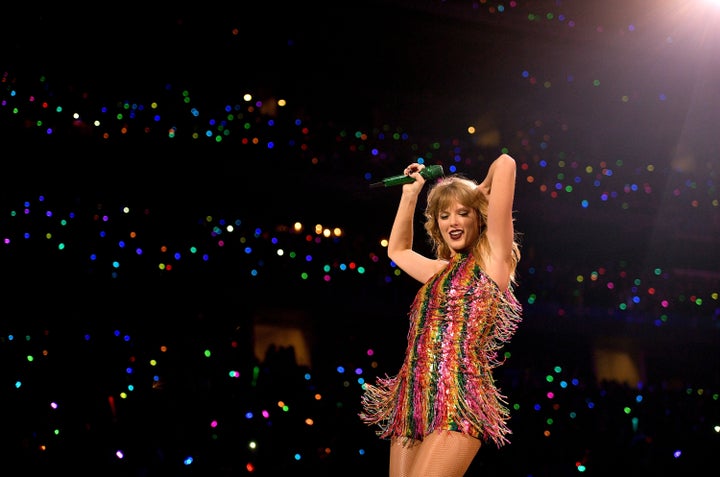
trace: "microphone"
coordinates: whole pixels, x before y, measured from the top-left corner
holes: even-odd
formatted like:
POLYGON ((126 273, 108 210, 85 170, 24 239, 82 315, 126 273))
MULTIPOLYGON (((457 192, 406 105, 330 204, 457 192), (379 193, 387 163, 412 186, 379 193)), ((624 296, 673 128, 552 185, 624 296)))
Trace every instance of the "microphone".
MULTIPOLYGON (((402 175, 394 176, 386 178, 381 181, 370 184, 370 188, 388 187, 392 186, 408 184, 416 181, 413 177, 402 175)), ((441 165, 429 165, 419 171, 420 175, 426 180, 436 179, 445 175, 441 165)))

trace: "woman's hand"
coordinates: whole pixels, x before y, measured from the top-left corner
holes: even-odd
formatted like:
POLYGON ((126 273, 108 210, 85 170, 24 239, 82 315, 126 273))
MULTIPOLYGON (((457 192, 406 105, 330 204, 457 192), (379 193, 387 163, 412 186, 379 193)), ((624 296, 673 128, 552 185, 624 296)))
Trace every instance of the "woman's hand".
POLYGON ((425 165, 417 163, 412 163, 405 168, 403 173, 407 176, 412 177, 415 181, 407 184, 403 184, 403 192, 411 192, 417 194, 420 192, 426 182, 424 177, 420 173, 421 170, 425 168, 425 165))

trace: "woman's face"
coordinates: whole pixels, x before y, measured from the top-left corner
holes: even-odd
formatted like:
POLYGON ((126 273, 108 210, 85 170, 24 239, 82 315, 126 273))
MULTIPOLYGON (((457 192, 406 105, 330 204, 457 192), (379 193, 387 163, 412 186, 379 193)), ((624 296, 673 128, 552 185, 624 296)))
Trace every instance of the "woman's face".
POLYGON ((463 205, 457 201, 452 201, 446 209, 441 210, 437 220, 439 229, 444 240, 453 252, 467 251, 475 244, 479 237, 480 224, 479 219, 475 210, 469 207, 463 205))

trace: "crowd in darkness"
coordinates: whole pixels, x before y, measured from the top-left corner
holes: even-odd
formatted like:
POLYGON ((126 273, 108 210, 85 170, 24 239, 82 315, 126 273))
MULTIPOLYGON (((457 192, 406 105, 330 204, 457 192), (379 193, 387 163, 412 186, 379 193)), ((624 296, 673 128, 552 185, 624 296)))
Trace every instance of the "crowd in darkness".
MULTIPOLYGON (((3 269, 10 280, 0 339, 4 433, 3 460, 39 472, 71 469, 77 475, 279 475, 294 471, 333 476, 340 472, 382 473, 386 466, 386 445, 356 419, 362 382, 396 367, 403 344, 403 307, 411 300, 412 284, 394 272, 377 240, 355 236, 349 223, 345 235, 333 239, 314 232, 294 233, 287 222, 270 226, 241 206, 233 214, 222 208, 173 196, 172 206, 151 196, 91 196, 84 188, 63 192, 52 190, 3 205, 3 269), (257 354, 252 342, 256 313, 276 306, 309 310, 314 346, 312 366, 299 365, 293 347, 281 346, 257 354), (366 267, 363 274, 350 270, 351 262, 366 267), (196 258, 187 251, 194 247, 209 259, 196 258), (310 262, 291 259, 289 255, 314 258, 310 262), (129 213, 122 213, 125 203, 133 203, 129 213)), ((641 307, 625 312, 615 305, 627 291, 617 287, 611 293, 577 285, 578 267, 554 257, 527 254, 522 270, 525 319, 498 379, 512 406, 512 445, 503 449, 483 448, 469 475, 609 475, 619 470, 656 475, 700 472, 719 443, 720 409, 713 318, 675 304, 667 310, 668 323, 641 307), (670 355, 639 385, 595 379, 591 333, 618 329, 627 334, 665 335, 663 347, 670 355), (680 337, 696 328, 709 332, 704 340, 683 342, 680 337), (667 347, 668 332, 678 340, 667 347), (687 342, 694 343, 692 350, 680 350, 687 342)), ((679 295, 690 284, 660 277, 664 294, 679 295)), ((713 278, 698 282, 693 292, 707 296, 713 278)), ((644 280, 654 280, 629 265, 625 271, 644 280)))
MULTIPOLYGON (((14 326, 4 324, 0 350, 3 362, 2 379, 3 462, 30 474, 71 470, 76 475, 150 476, 155 475, 279 475, 308 472, 318 475, 384 473, 388 445, 356 419, 362 382, 392 368, 398 362, 392 351, 398 348, 375 337, 372 358, 367 352, 368 335, 352 330, 324 337, 311 366, 298 364, 293 346, 270 346, 259 357, 254 352, 243 307, 211 305, 195 308, 177 295, 171 305, 148 304, 137 299, 140 293, 121 306, 119 297, 79 311, 81 298, 66 296, 43 307, 26 303, 14 326)), ((644 382, 636 386, 594 378, 588 357, 561 351, 545 357, 543 347, 523 339, 496 377, 512 406, 512 444, 502 449, 484 447, 468 475, 554 476, 559 475, 611 475, 618 472, 665 476, 703 472, 718 448, 718 388, 668 381, 644 382)), ((334 315, 323 320, 343 319, 334 315)))
MULTIPOLYGON (((96 75, 124 72, 106 83, 82 76, 92 71, 77 58, 64 64, 58 55, 66 51, 42 35, 60 34, 62 25, 44 16, 39 28, 28 15, 17 25, 39 34, 13 37, 16 50, 0 63, 0 136, 4 144, 0 194, 0 259, 5 307, 0 313, 0 464, 11 476, 61 472, 105 476, 383 475, 387 467, 387 445, 357 419, 363 384, 398 368, 404 346, 407 310, 416 286, 387 259, 385 245, 397 189, 369 189, 369 184, 396 174, 411 161, 442 165, 447 173, 479 174, 499 152, 509 152, 518 160, 517 229, 522 233, 518 294, 525 314, 496 377, 511 409, 511 444, 501 449, 483 447, 467 475, 521 477, 639 475, 667 476, 704 474, 720 446, 720 257, 716 243, 720 230, 717 137, 700 144, 698 127, 684 133, 696 142, 697 168, 681 167, 687 158, 667 160, 662 154, 672 147, 670 107, 678 97, 650 94, 625 71, 611 79, 635 91, 617 105, 616 90, 598 88, 611 74, 585 85, 579 67, 573 81, 547 80, 538 88, 538 59, 498 61, 496 71, 515 106, 499 108, 491 127, 437 132, 408 127, 411 114, 394 116, 381 106, 363 109, 368 89, 343 109, 341 89, 332 89, 338 104, 317 104, 323 85, 280 87, 281 68, 258 50, 244 59, 272 69, 271 87, 204 56, 186 76, 181 56, 195 45, 192 34, 172 32, 210 21, 210 14, 160 25, 174 47, 145 80, 136 77, 132 54, 114 42, 107 54, 120 62, 96 75), (631 382, 598 372, 597 349, 605 347, 632 354, 639 378, 631 382), (264 323, 302 335, 303 342, 282 340, 258 350, 256 331, 264 323), (633 122, 656 124, 641 146, 626 140, 633 122), (594 108, 597 120, 573 113, 579 104, 614 106, 594 108), (556 111, 564 97, 574 98, 562 119, 556 111), (203 70, 225 74, 218 86, 203 70), (158 81, 169 62, 173 78, 158 81)), ((199 43, 237 56, 251 35, 238 28, 243 17, 229 16, 199 43)), ((513 12, 481 1, 481 24, 496 31, 513 12)), ((297 55, 286 54, 294 72, 330 68, 306 57, 298 34, 297 55)), ((384 76, 356 61, 353 69, 335 72, 343 79, 358 73, 368 83, 384 76)), ((353 46, 346 57, 379 54, 380 48, 353 46)), ((129 46, 152 44, 152 33, 144 30, 129 46)), ((444 17, 444 23, 473 32, 472 23, 444 17)), ((338 54, 342 45, 327 45, 324 53, 338 54)), ((629 33, 614 39, 619 43, 636 41, 629 33)), ((390 91, 400 79, 385 75, 390 91)), ((425 42, 421 28, 414 28, 415 40, 425 42)))

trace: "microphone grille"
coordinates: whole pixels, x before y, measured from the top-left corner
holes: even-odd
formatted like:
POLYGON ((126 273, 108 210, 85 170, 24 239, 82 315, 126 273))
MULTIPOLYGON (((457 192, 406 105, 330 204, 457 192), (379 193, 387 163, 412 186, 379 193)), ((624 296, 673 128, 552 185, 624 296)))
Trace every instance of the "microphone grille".
POLYGON ((423 177, 423 178, 427 180, 439 178, 444 175, 444 171, 442 165, 430 165, 422 169, 420 173, 423 177))

